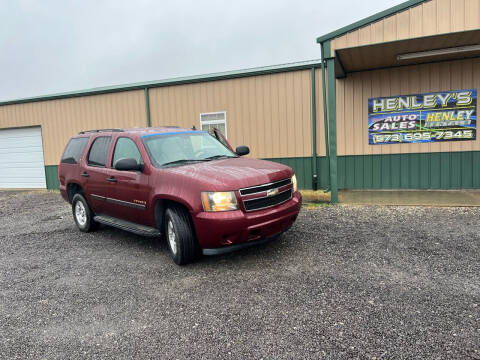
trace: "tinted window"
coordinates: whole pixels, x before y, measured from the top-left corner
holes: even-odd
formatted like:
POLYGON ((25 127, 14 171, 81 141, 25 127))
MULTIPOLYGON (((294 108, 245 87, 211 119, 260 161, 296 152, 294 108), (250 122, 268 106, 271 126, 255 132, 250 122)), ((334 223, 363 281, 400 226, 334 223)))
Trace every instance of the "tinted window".
POLYGON ((61 159, 61 162, 64 163, 77 164, 89 140, 89 137, 83 137, 81 138, 75 138, 70 140, 65 150, 61 159))
POLYGON ((144 143, 151 160, 155 167, 185 164, 194 162, 207 161, 223 158, 234 157, 238 157, 213 137, 207 133, 202 131, 188 131, 183 133, 177 133, 171 134, 167 133, 144 137, 144 143))
POLYGON ((88 164, 94 166, 105 166, 109 147, 111 141, 111 137, 98 137, 94 142, 91 147, 89 154, 88 160, 88 164))
POLYGON ((112 163, 114 167, 116 162, 120 159, 127 158, 134 158, 139 164, 143 162, 141 155, 134 141, 130 138, 121 137, 117 141, 112 163))

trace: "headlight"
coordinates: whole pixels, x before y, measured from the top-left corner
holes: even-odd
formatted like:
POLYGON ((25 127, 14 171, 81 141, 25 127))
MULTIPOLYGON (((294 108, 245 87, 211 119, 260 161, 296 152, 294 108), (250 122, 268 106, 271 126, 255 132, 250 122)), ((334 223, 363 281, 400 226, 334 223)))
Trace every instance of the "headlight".
POLYGON ((293 192, 296 192, 297 190, 297 182, 296 175, 294 174, 291 179, 291 180, 293 187, 293 192))
POLYGON ((225 211, 237 210, 239 208, 236 197, 234 192, 202 192, 201 195, 204 211, 210 212, 225 211))

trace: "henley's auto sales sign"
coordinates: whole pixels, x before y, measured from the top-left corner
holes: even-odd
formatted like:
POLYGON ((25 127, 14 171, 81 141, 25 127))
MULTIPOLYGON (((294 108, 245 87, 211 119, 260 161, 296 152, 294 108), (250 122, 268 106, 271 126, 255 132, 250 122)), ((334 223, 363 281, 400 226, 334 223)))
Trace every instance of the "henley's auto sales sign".
POLYGON ((370 98, 368 102, 369 120, 369 144, 374 145, 385 144, 472 140, 476 140, 476 128, 477 116, 476 112, 477 100, 477 89, 457 90, 443 92, 376 98, 370 98))

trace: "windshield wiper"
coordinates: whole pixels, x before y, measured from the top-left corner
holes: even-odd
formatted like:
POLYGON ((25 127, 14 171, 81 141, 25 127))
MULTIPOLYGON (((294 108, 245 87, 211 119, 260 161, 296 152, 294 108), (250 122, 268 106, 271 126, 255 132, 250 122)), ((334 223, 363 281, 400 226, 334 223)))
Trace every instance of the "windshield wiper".
POLYGON ((160 166, 163 166, 168 165, 179 164, 193 162, 199 162, 208 161, 204 159, 179 159, 181 160, 177 160, 165 163, 160 166))
POLYGON ((213 155, 215 156, 210 156, 204 159, 205 160, 212 160, 226 158, 236 158, 237 156, 221 155, 213 155))

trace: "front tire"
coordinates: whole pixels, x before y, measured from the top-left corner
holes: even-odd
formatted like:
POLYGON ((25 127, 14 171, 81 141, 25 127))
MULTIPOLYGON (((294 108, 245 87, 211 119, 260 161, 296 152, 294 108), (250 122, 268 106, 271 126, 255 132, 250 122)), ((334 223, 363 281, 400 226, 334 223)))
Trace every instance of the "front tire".
POLYGON ((72 209, 74 220, 79 230, 83 232, 88 232, 92 231, 96 229, 98 225, 93 219, 93 214, 86 200, 82 194, 76 193, 72 200, 72 209))
POLYGON ((175 206, 167 209, 165 213, 165 222, 164 226, 165 232, 165 236, 170 253, 174 262, 178 265, 184 265, 191 262, 195 259, 198 252, 198 246, 189 215, 187 211, 181 207, 175 206))

